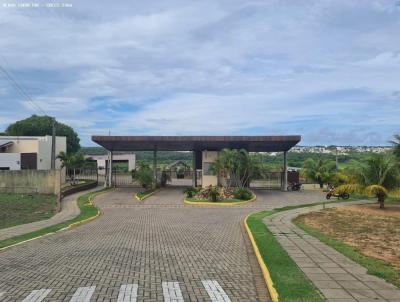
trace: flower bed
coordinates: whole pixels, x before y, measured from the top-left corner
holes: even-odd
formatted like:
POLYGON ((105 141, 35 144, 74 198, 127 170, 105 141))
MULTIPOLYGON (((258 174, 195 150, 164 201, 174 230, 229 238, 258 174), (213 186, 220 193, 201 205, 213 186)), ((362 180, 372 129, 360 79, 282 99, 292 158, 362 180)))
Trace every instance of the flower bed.
POLYGON ((255 194, 249 190, 245 188, 229 188, 213 186, 210 186, 206 188, 188 188, 183 192, 186 194, 185 203, 199 203, 222 204, 230 204, 247 202, 255 200, 255 194))

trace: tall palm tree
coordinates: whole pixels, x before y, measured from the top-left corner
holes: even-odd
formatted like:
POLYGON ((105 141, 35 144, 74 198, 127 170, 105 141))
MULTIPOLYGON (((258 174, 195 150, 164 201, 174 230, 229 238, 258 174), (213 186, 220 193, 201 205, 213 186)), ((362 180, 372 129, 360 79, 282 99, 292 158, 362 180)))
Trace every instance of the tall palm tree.
POLYGON ((306 177, 315 181, 320 185, 320 188, 323 188, 323 184, 329 182, 332 178, 336 169, 336 163, 330 160, 320 157, 316 159, 309 158, 305 161, 302 168, 302 171, 306 177))
POLYGON ((392 143, 393 147, 393 152, 395 156, 399 159, 400 159, 400 134, 396 134, 396 136, 395 134, 393 140, 389 141, 392 143))

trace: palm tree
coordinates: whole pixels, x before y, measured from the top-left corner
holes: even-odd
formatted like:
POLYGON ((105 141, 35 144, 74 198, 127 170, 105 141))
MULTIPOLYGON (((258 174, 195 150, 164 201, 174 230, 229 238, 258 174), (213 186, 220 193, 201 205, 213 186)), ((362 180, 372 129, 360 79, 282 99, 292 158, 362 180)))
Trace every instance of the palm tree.
POLYGON ((258 169, 258 163, 256 159, 249 156, 248 152, 242 148, 241 150, 235 149, 223 149, 218 155, 217 159, 213 163, 209 170, 213 173, 223 175, 227 179, 226 186, 229 187, 235 186, 240 187, 248 187, 251 180, 255 174, 258 169), (229 177, 229 181, 227 178, 229 177))
POLYGON ((70 176, 71 181, 71 185, 75 184, 76 173, 76 169, 80 168, 84 165, 85 161, 83 153, 79 152, 75 153, 66 153, 62 151, 62 153, 61 151, 57 157, 57 158, 61 160, 61 168, 65 168, 69 171, 73 170, 73 174, 71 178, 70 176))
POLYGON ((348 170, 349 174, 353 175, 357 183, 363 186, 375 185, 379 185, 384 187, 388 189, 394 188, 396 186, 398 178, 398 173, 397 168, 399 167, 399 163, 395 160, 394 156, 390 154, 381 153, 379 154, 373 154, 367 158, 360 162, 353 161, 349 166, 347 170, 348 170))
POLYGON ((399 163, 392 154, 380 153, 382 154, 374 154, 360 162, 352 162, 347 170, 348 173, 353 176, 354 182, 353 186, 344 186, 351 191, 362 191, 369 195, 373 196, 377 198, 381 209, 383 209, 385 199, 388 195, 388 190, 396 187, 399 175, 398 166, 399 168, 399 163), (354 190, 350 189, 354 187, 354 190))
POLYGON ((395 156, 399 159, 400 159, 400 134, 396 134, 396 136, 395 134, 393 140, 389 141, 392 143, 393 147, 393 152, 395 156))
POLYGON ((333 161, 320 157, 316 159, 309 158, 305 161, 303 165, 302 171, 306 177, 315 181, 320 185, 320 188, 323 188, 323 184, 329 182, 332 178, 336 169, 336 165, 333 161))

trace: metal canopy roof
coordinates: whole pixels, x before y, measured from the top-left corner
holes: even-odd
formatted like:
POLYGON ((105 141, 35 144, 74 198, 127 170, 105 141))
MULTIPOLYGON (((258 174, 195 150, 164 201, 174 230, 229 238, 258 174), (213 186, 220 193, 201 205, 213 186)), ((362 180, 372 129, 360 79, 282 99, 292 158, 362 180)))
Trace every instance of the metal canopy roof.
POLYGON ((278 152, 287 151, 297 144, 301 140, 301 136, 294 135, 288 136, 92 136, 92 140, 106 149, 112 151, 149 151, 153 150, 164 151, 185 151, 204 150, 217 151, 225 148, 236 149, 245 149, 250 152, 278 152))

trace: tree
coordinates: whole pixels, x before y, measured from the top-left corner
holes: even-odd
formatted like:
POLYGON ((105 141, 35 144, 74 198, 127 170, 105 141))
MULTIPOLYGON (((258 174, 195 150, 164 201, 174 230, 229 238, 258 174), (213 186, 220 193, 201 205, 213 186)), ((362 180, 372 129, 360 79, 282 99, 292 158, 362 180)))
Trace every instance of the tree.
POLYGON ((359 162, 352 161, 347 170, 349 174, 354 176, 356 182, 361 185, 365 187, 371 185, 379 185, 389 189, 395 188, 398 180, 398 171, 399 163, 395 160, 394 156, 390 154, 381 153, 379 154, 372 154, 367 158, 359 162))
POLYGON ((315 181, 320 185, 320 188, 323 188, 323 184, 329 182, 332 178, 336 169, 336 165, 333 161, 320 157, 321 158, 314 159, 310 158, 305 161, 303 165, 302 172, 306 177, 315 181))
POLYGON ((393 146, 393 153, 399 160, 400 158, 400 134, 396 134, 391 142, 393 146))
POLYGON ((254 157, 250 157, 247 151, 243 149, 242 150, 232 149, 223 149, 218 155, 217 159, 215 160, 210 169, 214 174, 219 174, 224 176, 226 180, 226 186, 229 187, 235 186, 243 188, 249 186, 250 181, 255 175, 255 173, 259 171, 258 166, 259 166, 258 162, 254 157))
MULTIPOLYGON (((26 119, 18 121, 8 126, 5 132, 6 135, 25 136, 37 136, 52 135, 52 130, 53 118, 48 116, 41 116, 33 115, 26 119)), ((75 153, 80 149, 79 138, 76 132, 69 126, 62 123, 56 122, 56 136, 67 136, 67 153, 75 153)))
POLYGON ((399 170, 398 172, 399 163, 392 154, 379 153, 381 154, 374 154, 360 162, 353 161, 347 169, 347 173, 352 175, 354 184, 342 186, 348 191, 353 191, 364 192, 368 195, 371 195, 377 198, 381 209, 383 209, 385 199, 388 195, 388 189, 396 188, 399 176, 399 170))
POLYGON ((83 155, 84 154, 80 152, 74 153, 66 153, 62 151, 57 157, 57 158, 61 160, 61 168, 66 168, 68 172, 73 171, 72 177, 70 174, 71 185, 74 185, 76 182, 76 170, 80 168, 85 164, 85 160, 83 155))
POLYGON ((132 178, 136 180, 140 183, 142 187, 146 189, 150 189, 152 187, 155 182, 154 178, 153 171, 150 166, 146 163, 142 162, 138 162, 137 167, 137 169, 132 171, 132 178))

